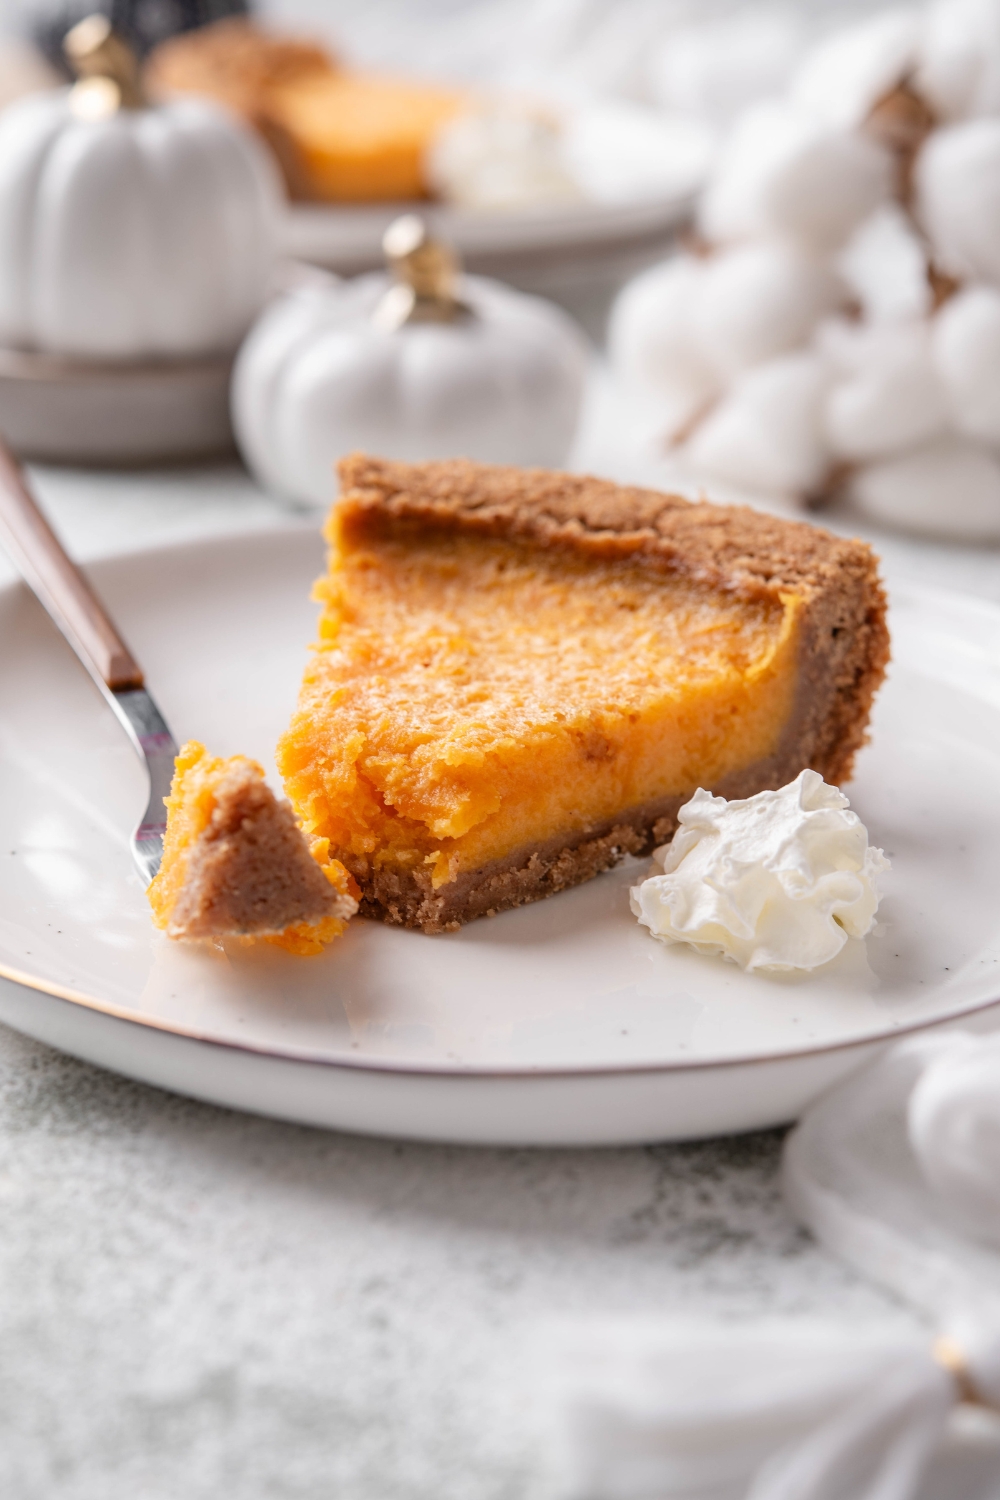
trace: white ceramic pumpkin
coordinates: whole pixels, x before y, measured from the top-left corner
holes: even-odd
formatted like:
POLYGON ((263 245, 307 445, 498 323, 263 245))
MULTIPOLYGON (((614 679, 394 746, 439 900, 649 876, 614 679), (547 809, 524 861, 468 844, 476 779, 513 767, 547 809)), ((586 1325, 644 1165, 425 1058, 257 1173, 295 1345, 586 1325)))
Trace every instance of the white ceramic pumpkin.
POLYGON ((244 126, 207 102, 189 100, 152 108, 113 108, 82 119, 77 89, 20 100, 0 115, 0 345, 81 358, 132 360, 202 356, 233 350, 262 306, 274 263, 280 202, 277 174, 265 150, 244 126))
POLYGON ((326 506, 334 493, 333 464, 354 449, 407 461, 453 457, 530 466, 557 467, 566 461, 577 424, 588 364, 587 342, 569 318, 554 306, 484 278, 469 276, 456 281, 456 291, 466 311, 452 320, 406 322, 394 328, 380 324, 379 311, 392 288, 388 276, 377 272, 350 282, 308 286, 282 296, 262 316, 239 352, 232 383, 232 422, 244 460, 265 487, 302 502, 326 506))

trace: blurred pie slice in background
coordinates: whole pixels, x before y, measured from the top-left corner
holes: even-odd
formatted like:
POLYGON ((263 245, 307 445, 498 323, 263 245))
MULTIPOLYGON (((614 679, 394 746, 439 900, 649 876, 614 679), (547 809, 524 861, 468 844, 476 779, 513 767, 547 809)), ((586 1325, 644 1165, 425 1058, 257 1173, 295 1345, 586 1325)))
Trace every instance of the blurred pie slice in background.
POLYGON ((349 202, 406 200, 428 196, 430 190, 423 167, 424 155, 442 126, 469 106, 462 91, 406 80, 354 72, 342 66, 322 44, 268 32, 243 19, 228 19, 165 41, 150 54, 145 71, 147 87, 154 98, 194 93, 213 98, 249 120, 268 141, 279 160, 290 195, 298 199, 349 202))

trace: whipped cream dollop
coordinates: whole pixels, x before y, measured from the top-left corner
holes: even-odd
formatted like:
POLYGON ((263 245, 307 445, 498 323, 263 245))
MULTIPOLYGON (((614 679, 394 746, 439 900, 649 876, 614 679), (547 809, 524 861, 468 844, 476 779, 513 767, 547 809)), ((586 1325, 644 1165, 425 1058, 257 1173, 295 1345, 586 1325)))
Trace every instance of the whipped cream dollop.
POLYGON ((432 188, 446 200, 460 207, 481 210, 512 210, 556 203, 579 203, 585 196, 565 156, 561 121, 521 101, 495 101, 458 118, 442 130, 428 153, 425 165, 432 188))
POLYGON ((869 845, 866 829, 842 793, 808 768, 786 787, 732 802, 699 789, 678 814, 679 828, 671 843, 653 852, 660 871, 631 889, 632 911, 654 936, 668 943, 686 943, 705 954, 722 956, 748 970, 812 970, 834 958, 850 937, 862 938, 871 930, 879 901, 878 876, 890 866, 882 851, 869 845))

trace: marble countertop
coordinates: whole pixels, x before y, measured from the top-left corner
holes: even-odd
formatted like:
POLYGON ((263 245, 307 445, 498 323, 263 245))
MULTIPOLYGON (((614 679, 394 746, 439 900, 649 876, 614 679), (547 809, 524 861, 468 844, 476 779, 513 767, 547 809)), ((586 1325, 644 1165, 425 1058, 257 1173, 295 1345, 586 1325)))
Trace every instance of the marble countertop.
MULTIPOLYGON (((0 1028, 0 1493, 14 1500, 520 1500, 544 1500, 547 1481, 534 1443, 525 1336, 546 1316, 609 1311, 719 1318, 815 1313, 866 1328, 910 1315, 827 1257, 791 1222, 777 1190, 780 1132, 694 1144, 600 1151, 503 1151, 406 1145, 322 1133, 222 1111, 119 1079, 0 1028)), ((281 523, 290 516, 234 466, 144 473, 34 472, 37 490, 69 546, 80 558, 281 523)), ((890 582, 904 578, 1000 601, 1000 551, 877 536, 890 582)), ((664 470, 630 445, 627 420, 598 377, 578 464, 623 478, 660 482, 664 470)), ((850 517, 832 516, 838 529, 863 530, 850 517)))

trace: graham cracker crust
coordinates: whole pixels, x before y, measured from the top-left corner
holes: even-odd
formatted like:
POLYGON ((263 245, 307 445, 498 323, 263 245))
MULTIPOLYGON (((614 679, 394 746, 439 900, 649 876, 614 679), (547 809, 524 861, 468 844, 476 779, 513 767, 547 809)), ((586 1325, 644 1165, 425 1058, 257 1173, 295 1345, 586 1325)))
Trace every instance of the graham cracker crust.
POLYGON ((316 922, 326 917, 349 918, 357 908, 353 899, 335 890, 312 857, 288 803, 280 802, 252 766, 234 765, 219 783, 211 819, 188 853, 185 883, 169 920, 168 935, 193 939, 238 935, 275 935, 300 922, 316 922))
MULTIPOLYGON (((871 705, 890 659, 885 600, 874 555, 864 542, 839 538, 807 523, 784 520, 743 507, 724 507, 578 475, 475 464, 463 459, 410 465, 353 454, 339 463, 344 525, 394 533, 463 530, 544 547, 569 548, 595 557, 642 558, 650 567, 750 600, 778 602, 782 593, 795 593, 801 601, 798 687, 793 710, 775 753, 707 789, 732 799, 783 786, 808 766, 834 785, 849 780, 856 751, 865 743, 871 705)), ((434 892, 428 872, 381 868, 368 858, 339 854, 362 888, 361 914, 431 933, 453 930, 469 920, 533 901, 591 878, 631 854, 644 854, 673 834, 678 809, 697 788, 684 794, 617 814, 612 824, 571 830, 545 845, 522 849, 434 892)))

